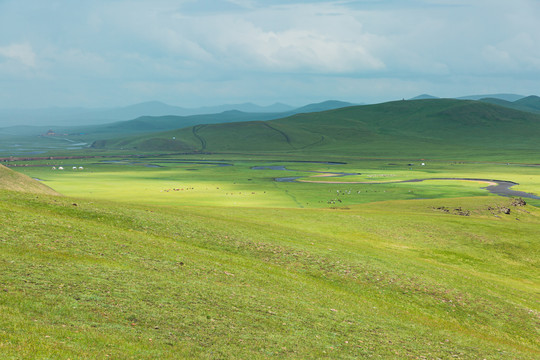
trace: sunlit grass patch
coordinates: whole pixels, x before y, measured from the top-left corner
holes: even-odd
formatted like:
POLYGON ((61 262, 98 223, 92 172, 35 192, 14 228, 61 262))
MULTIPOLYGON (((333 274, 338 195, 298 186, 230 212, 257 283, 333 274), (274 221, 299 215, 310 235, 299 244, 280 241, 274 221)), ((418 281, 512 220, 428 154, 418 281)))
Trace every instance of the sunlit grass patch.
MULTIPOLYGON (((128 159, 115 159, 111 162, 97 162, 92 159, 77 162, 85 167, 83 171, 67 169, 63 171, 53 170, 48 167, 27 167, 17 168, 33 177, 43 179, 44 183, 67 195, 89 197, 138 203, 147 203, 167 205, 199 205, 269 207, 297 207, 304 208, 346 206, 367 202, 403 199, 438 198, 490 195, 484 188, 487 183, 453 180, 437 180, 414 183, 397 183, 405 180, 439 178, 475 178, 508 180, 520 183, 513 189, 539 193, 540 184, 538 168, 496 164, 459 163, 439 161, 426 162, 426 166, 416 165, 412 168, 404 161, 378 160, 352 161, 346 164, 329 164, 298 162, 277 162, 272 158, 267 161, 245 159, 237 156, 230 159, 215 157, 211 159, 175 157, 150 157, 146 158, 128 159), (301 177, 296 183, 276 182, 278 177, 301 177), (269 169, 251 170, 254 166, 284 168, 290 171, 269 169), (337 173, 361 174, 338 177, 321 176, 337 173), (367 182, 371 184, 348 184, 347 182, 367 182), (302 183, 302 181, 314 181, 319 183, 302 183)), ((65 163, 65 168, 73 164, 65 163)))
POLYGON ((508 205, 509 199, 490 197, 378 202, 341 209, 293 209, 230 207, 127 205, 115 202, 17 194, 2 191, 0 219, 4 225, 0 243, 2 352, 11 356, 76 357, 111 357, 166 358, 214 356, 254 358, 277 357, 360 357, 375 353, 385 357, 460 356, 499 358, 534 358, 538 347, 534 332, 536 308, 533 295, 538 287, 535 237, 538 225, 538 208, 513 206, 511 216, 492 212, 488 209, 508 205), (467 217, 440 208, 469 210, 467 217))

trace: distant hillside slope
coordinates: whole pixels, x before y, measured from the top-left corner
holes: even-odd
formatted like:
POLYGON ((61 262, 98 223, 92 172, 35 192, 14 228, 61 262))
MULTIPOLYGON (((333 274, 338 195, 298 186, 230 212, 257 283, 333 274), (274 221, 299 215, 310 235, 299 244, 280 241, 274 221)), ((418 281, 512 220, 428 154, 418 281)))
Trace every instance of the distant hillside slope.
POLYGON ((471 95, 467 96, 459 97, 456 99, 463 100, 480 100, 486 98, 493 98, 507 101, 511 102, 516 101, 525 97, 526 96, 515 94, 490 94, 488 95, 471 95))
POLYGON ((365 106, 357 106, 316 113, 300 114, 276 120, 198 126, 160 133, 100 142, 94 147, 129 148, 141 150, 171 150, 176 146, 178 150, 188 151, 233 152, 308 152, 374 156, 404 154, 421 156, 429 154, 506 151, 515 150, 538 151, 540 147, 538 140, 540 133, 540 116, 480 102, 445 99, 401 101, 365 106))
POLYGON ((484 98, 480 100, 480 101, 498 105, 518 110, 523 111, 540 114, 540 97, 536 96, 528 96, 512 102, 500 99, 494 98, 484 98))
POLYGON ((434 99, 438 99, 440 98, 427 94, 423 94, 419 95, 408 100, 419 100, 434 99))
POLYGON ((307 113, 316 112, 340 108, 355 105, 351 103, 332 100, 311 104, 292 110, 285 112, 246 112, 235 110, 230 110, 218 113, 184 116, 171 115, 165 116, 143 116, 132 120, 116 122, 102 125, 78 127, 59 127, 55 129, 63 133, 78 134, 82 133, 87 135, 94 134, 97 138, 102 139, 123 135, 170 130, 198 125, 251 121, 263 121, 282 118, 299 113, 307 113))
POLYGON ((10 190, 31 193, 35 193, 53 195, 59 195, 57 192, 45 185, 25 175, 12 170, 0 164, 0 189, 5 190, 10 190))
POLYGON ((220 113, 225 111, 236 110, 246 112, 259 112, 263 113, 272 112, 281 112, 290 111, 295 108, 285 104, 278 103, 268 106, 260 106, 250 103, 225 105, 196 108, 184 108, 176 106, 172 106, 158 101, 150 101, 123 107, 90 109, 88 108, 53 108, 31 109, 0 109, 0 127, 17 126, 21 125, 34 126, 72 126, 73 124, 86 125, 92 125, 103 124, 120 121, 126 121, 143 116, 166 116, 170 115, 181 116, 188 116, 204 114, 211 114, 220 113))
POLYGON ((335 100, 329 100, 323 102, 311 104, 301 107, 291 111, 291 113, 305 113, 318 112, 336 109, 352 106, 358 105, 360 104, 356 104, 335 100))
POLYGON ((98 134, 109 134, 118 136, 118 134, 130 134, 148 132, 155 132, 175 129, 204 124, 214 124, 231 122, 254 121, 277 119, 285 115, 282 113, 248 113, 234 110, 230 110, 217 114, 209 114, 186 116, 177 116, 173 115, 165 116, 145 116, 130 120, 89 127, 82 127, 67 129, 68 132, 73 133, 98 134))
POLYGON ((218 114, 233 111, 255 114, 281 114, 277 116, 273 116, 269 118, 276 118, 300 112, 309 112, 326 110, 353 105, 349 103, 331 100, 315 104, 310 104, 297 109, 297 108, 281 103, 277 103, 267 106, 260 106, 252 103, 232 104, 194 108, 184 108, 170 105, 156 101, 145 102, 124 107, 101 109, 75 108, 14 109, 0 109, 0 128, 15 126, 38 126, 71 127, 75 124, 87 127, 91 125, 100 125, 132 120, 141 117, 162 117, 166 116, 189 117, 197 115, 218 114))
POLYGON ((534 110, 538 112, 540 112, 540 97, 533 95, 521 99, 514 102, 514 104, 518 105, 521 109, 527 109, 534 110))

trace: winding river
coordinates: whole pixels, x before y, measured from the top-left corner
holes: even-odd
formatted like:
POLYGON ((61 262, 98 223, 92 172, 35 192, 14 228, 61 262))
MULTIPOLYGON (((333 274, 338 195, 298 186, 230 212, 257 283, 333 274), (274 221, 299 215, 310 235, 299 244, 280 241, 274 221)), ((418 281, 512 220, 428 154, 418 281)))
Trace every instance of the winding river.
MULTIPOLYGON (((511 181, 491 179, 471 178, 427 178, 423 179, 414 179, 397 181, 379 182, 360 182, 356 181, 350 182, 324 181, 314 181, 306 180, 300 181, 306 183, 344 184, 387 184, 410 183, 432 180, 456 180, 480 182, 488 183, 489 185, 483 188, 492 193, 500 196, 513 197, 520 197, 534 199, 540 199, 540 197, 533 194, 521 191, 511 190, 510 188, 519 184, 511 181)), ((352 175, 360 175, 360 173, 330 172, 313 171, 297 170, 289 169, 284 166, 256 166, 251 168, 253 170, 274 170, 289 171, 308 172, 321 174, 320 177, 330 178, 347 176, 352 175)), ((297 180, 305 176, 295 176, 293 177, 280 177, 274 178, 275 181, 280 182, 298 182, 297 180)))

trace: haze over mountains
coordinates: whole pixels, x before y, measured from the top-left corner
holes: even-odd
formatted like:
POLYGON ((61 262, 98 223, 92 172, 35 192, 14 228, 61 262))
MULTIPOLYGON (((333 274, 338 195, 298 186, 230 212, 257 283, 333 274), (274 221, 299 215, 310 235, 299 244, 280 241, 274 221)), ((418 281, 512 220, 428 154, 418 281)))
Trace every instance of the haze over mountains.
POLYGON ((131 120, 143 116, 188 116, 208 114, 217 114, 228 111, 237 111, 246 113, 269 114, 280 114, 284 116, 301 112, 323 111, 356 104, 333 100, 329 100, 320 103, 310 104, 297 108, 281 103, 277 103, 267 106, 260 106, 252 103, 232 104, 194 108, 186 108, 170 105, 156 101, 145 102, 124 107, 105 109, 71 108, 59 108, 61 107, 38 109, 0 109, 0 127, 23 125, 28 126, 59 126, 92 125, 131 120))
MULTIPOLYGON (((466 96, 456 97, 456 99, 465 100, 481 100, 487 98, 491 98, 498 99, 510 102, 513 102, 521 99, 526 97, 524 95, 512 94, 506 94, 502 93, 500 94, 496 94, 474 95, 470 95, 466 96)), ((421 94, 408 100, 414 100, 435 99, 440 99, 440 97, 435 96, 428 94, 421 94)))
POLYGON ((54 125, 84 125, 101 124, 119 121, 131 120, 141 116, 163 116, 170 115, 185 116, 214 113, 218 113, 231 110, 235 110, 247 112, 258 112, 262 113, 271 112, 286 112, 294 109, 294 107, 287 105, 278 103, 268 106, 260 106, 250 103, 224 105, 209 107, 194 108, 192 109, 169 105, 158 101, 151 101, 123 107, 103 109, 75 108, 61 108, 61 107, 37 109, 0 109, 0 127, 4 126, 25 125, 29 126, 54 125))
MULTIPOLYGON (((540 113, 540 97, 535 95, 527 96, 512 94, 492 94, 488 95, 477 95, 465 96, 456 98, 462 100, 474 100, 484 102, 522 111, 536 113, 540 113)), ((411 100, 439 99, 438 97, 427 94, 423 94, 410 99, 411 100)))
MULTIPOLYGON (((187 116, 213 114, 217 114, 233 110, 245 113, 258 114, 253 120, 268 120, 299 113, 325 111, 353 105, 365 105, 361 103, 353 103, 334 100, 329 100, 318 103, 310 104, 298 108, 282 103, 277 103, 267 106, 262 106, 251 103, 231 104, 193 108, 186 108, 167 104, 157 101, 150 101, 123 107, 101 109, 79 108, 67 108, 57 107, 38 109, 0 109, 0 128, 11 126, 68 126, 105 124, 136 119, 145 116, 157 117, 162 116, 187 116)), ((527 97, 515 94, 491 94, 489 95, 474 95, 461 97, 458 99, 480 100, 524 111, 538 112, 540 108, 537 97, 527 97)), ((437 99, 438 97, 426 94, 422 94, 409 100, 430 99, 437 99)))

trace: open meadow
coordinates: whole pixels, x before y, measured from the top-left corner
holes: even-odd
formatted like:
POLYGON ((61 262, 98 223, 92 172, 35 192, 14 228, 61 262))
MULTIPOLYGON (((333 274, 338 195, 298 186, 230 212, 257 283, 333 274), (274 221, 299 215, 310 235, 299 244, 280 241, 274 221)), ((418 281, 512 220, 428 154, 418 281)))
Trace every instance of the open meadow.
POLYGON ((539 193, 540 185, 540 165, 531 164, 466 161, 403 159, 357 159, 347 158, 340 163, 336 157, 328 157, 318 161, 300 157, 296 160, 289 156, 279 159, 279 155, 260 156, 220 155, 147 155, 149 156, 31 161, 17 161, 17 170, 43 182, 64 195, 132 203, 174 206, 182 205, 267 207, 290 208, 326 208, 382 201, 478 196, 495 196, 485 189, 489 185, 489 180, 504 180, 517 183, 510 189, 530 193, 529 203, 540 205, 539 193), (429 179, 483 179, 487 181, 443 180, 429 179), (426 180, 421 182, 403 182, 417 179, 426 180))
POLYGON ((467 178, 507 180, 521 184, 511 188, 539 195, 539 167, 514 163, 432 160, 326 158, 308 163, 306 157, 244 156, 238 155, 158 155, 13 162, 15 169, 64 195, 2 191, 1 290, 0 349, 3 357, 80 358, 380 358, 534 359, 540 356, 538 290, 538 229, 540 225, 540 200, 525 198, 526 203, 487 192, 488 182, 451 180, 397 183, 404 180, 438 178, 467 178), (284 177, 299 178, 294 182, 275 180, 284 177))

